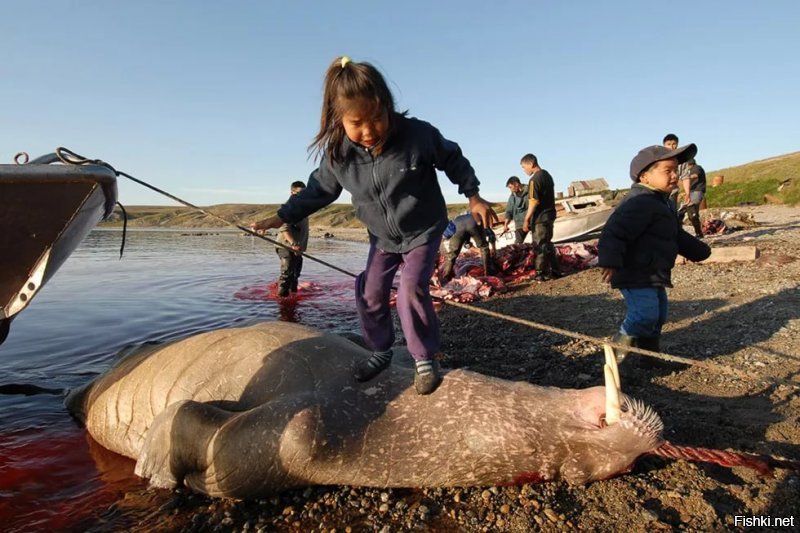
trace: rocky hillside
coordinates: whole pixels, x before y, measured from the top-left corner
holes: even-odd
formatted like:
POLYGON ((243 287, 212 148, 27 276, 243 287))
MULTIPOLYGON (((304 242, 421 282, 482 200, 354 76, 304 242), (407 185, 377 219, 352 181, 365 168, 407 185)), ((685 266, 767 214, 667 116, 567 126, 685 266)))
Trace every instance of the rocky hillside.
MULTIPOLYGON (((708 196, 708 207, 729 207, 746 205, 780 204, 795 205, 800 204, 800 151, 733 167, 716 170, 706 170, 709 183, 708 196), (713 176, 724 175, 724 183, 717 187, 711 187, 713 176)), ((184 207, 156 206, 126 206, 129 226, 139 227, 214 228, 227 227, 226 223, 192 209, 184 207)), ((254 221, 265 218, 277 210, 279 204, 221 204, 203 208, 207 211, 232 222, 245 226, 254 221)), ((332 204, 309 218, 313 228, 364 228, 356 218, 352 206, 348 204, 332 204)), ((451 217, 465 210, 468 204, 450 204, 447 211, 451 217)), ((102 225, 106 226, 117 226, 122 224, 121 212, 117 209, 111 220, 102 225)), ((618 199, 617 191, 608 191, 606 197, 612 201, 618 199)), ((505 204, 495 204, 495 210, 501 215, 505 204)))
MULTIPOLYGON (((226 223, 191 208, 166 206, 126 206, 129 227, 164 227, 187 228, 226 228, 226 223)), ((221 204, 202 208, 205 210, 224 219, 243 226, 271 215, 279 208, 279 204, 221 204)), ((363 224, 356 218, 352 204, 333 204, 309 217, 311 226, 325 228, 364 228, 363 224)), ((122 222, 122 213, 118 208, 109 220, 101 226, 120 226, 122 222)), ((453 204, 448 206, 448 211, 451 216, 467 209, 467 204, 453 204)), ((501 211, 505 205, 496 205, 495 209, 501 211)))

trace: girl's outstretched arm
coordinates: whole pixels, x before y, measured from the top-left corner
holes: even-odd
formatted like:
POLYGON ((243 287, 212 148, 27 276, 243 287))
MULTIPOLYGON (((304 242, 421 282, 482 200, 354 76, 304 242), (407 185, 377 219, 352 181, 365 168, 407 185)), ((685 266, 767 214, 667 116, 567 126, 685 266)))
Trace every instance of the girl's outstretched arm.
POLYGON ((263 231, 269 229, 277 228, 283 225, 284 223, 276 213, 268 218, 260 220, 254 223, 250 224, 250 228, 255 231, 263 231))
POLYGON ((340 196, 342 189, 329 165, 323 160, 319 168, 312 172, 308 181, 308 186, 296 194, 292 194, 274 215, 250 225, 252 230, 264 230, 277 228, 286 223, 298 222, 333 202, 340 196))
POLYGON ((490 228, 499 223, 499 219, 490 204, 477 193, 469 197, 469 208, 472 215, 479 224, 485 228, 490 228))
POLYGON ((298 222, 335 201, 340 195, 343 189, 339 183, 333 170, 327 160, 323 158, 319 168, 312 172, 309 178, 307 187, 298 193, 291 196, 279 209, 278 214, 283 221, 291 223, 298 222))

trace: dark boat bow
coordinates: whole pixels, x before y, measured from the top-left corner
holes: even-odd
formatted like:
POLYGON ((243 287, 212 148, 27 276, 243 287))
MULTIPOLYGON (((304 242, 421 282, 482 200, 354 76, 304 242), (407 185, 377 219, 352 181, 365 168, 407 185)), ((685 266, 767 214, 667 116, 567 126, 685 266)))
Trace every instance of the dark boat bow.
POLYGON ((116 174, 111 168, 95 164, 76 165, 68 164, 56 164, 60 159, 54 154, 48 154, 28 163, 0 165, 0 307, 0 344, 4 340, 10 323, 31 301, 97 223, 110 216, 117 201, 116 174))

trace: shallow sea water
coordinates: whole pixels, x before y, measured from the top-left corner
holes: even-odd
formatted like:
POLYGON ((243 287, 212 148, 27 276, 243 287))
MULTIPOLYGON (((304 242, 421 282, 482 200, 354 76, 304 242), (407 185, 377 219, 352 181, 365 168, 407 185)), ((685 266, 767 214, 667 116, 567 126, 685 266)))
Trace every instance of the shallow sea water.
MULTIPOLYGON (((353 301, 353 278, 306 259, 298 298, 277 300, 274 285, 280 265, 272 244, 231 231, 199 234, 172 230, 129 230, 122 260, 118 260, 122 232, 117 230, 94 230, 11 326, 11 332, 0 350, 0 385, 31 385, 51 391, 39 394, 0 394, 0 525, 4 531, 116 530, 158 511, 160 495, 144 490, 145 484, 133 474, 133 462, 103 449, 93 441, 63 408, 63 391, 81 385, 108 369, 119 352, 150 342, 161 342, 223 327, 248 325, 264 320, 282 320, 302 323, 337 333, 358 333, 359 327, 353 301)), ((309 253, 355 274, 361 270, 366 260, 367 244, 331 240, 312 240, 309 253)))

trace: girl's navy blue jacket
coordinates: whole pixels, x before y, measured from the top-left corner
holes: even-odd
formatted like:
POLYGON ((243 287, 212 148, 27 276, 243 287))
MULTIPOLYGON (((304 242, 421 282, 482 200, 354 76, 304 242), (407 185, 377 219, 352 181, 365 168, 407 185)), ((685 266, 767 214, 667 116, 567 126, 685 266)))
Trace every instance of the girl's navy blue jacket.
POLYGON ((683 230, 667 195, 636 182, 627 197, 617 206, 605 225, 598 243, 599 257, 598 266, 617 269, 611 280, 612 288, 622 288, 671 287, 671 272, 678 254, 692 261, 701 261, 709 257, 711 247, 683 230))
POLYGON ((392 118, 391 132, 381 154, 376 156, 344 137, 343 163, 333 163, 324 156, 319 167, 312 173, 305 189, 292 197, 278 210, 280 219, 291 223, 302 219, 335 201, 344 189, 350 193, 357 217, 364 223, 379 249, 394 253, 404 253, 441 236, 448 222, 447 209, 437 178, 436 170, 443 170, 452 183, 459 185, 459 193, 469 198, 479 192, 479 182, 472 167, 457 144, 444 138, 436 128, 424 121, 395 114, 392 118))

